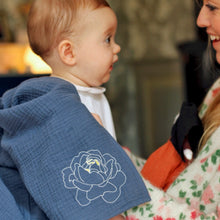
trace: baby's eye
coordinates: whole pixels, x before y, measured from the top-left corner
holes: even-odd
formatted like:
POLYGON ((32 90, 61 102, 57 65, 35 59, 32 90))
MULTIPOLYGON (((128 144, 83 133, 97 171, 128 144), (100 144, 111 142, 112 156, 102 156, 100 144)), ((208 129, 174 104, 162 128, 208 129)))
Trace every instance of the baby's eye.
POLYGON ((105 42, 109 44, 111 41, 111 36, 110 36, 106 38, 105 42))

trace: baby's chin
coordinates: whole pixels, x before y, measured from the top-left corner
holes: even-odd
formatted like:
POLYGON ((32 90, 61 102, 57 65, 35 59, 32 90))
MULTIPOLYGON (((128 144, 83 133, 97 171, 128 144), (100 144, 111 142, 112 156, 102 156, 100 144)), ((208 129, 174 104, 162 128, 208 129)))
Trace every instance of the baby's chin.
POLYGON ((100 86, 103 84, 107 83, 110 79, 110 73, 108 73, 108 75, 107 73, 103 79, 102 78, 102 83, 100 83, 100 86))

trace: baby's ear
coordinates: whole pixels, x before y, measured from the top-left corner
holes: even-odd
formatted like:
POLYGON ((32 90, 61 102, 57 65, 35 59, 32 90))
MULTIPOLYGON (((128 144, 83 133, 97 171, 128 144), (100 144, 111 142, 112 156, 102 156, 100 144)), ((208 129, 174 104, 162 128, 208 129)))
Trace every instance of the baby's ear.
POLYGON ((75 60, 74 47, 72 42, 68 40, 64 40, 59 43, 58 48, 59 55, 63 63, 67 64, 65 65, 69 65, 71 66, 75 65, 76 61, 75 60))

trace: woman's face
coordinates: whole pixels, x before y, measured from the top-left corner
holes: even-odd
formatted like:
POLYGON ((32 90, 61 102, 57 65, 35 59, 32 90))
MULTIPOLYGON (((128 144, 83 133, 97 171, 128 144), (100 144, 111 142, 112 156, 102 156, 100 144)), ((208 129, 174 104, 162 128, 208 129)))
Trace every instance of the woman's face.
POLYGON ((203 4, 198 17, 197 20, 197 25, 202 28, 206 28, 206 31, 210 38, 214 49, 215 49, 216 53, 216 59, 219 64, 220 64, 220 0, 203 0, 203 4))

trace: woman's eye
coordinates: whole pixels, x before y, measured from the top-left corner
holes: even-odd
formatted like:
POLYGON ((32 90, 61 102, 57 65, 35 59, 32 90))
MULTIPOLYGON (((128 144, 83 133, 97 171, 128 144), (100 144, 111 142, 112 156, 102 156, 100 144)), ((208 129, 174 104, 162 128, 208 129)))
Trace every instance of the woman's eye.
POLYGON ((217 9, 217 7, 210 4, 206 4, 206 7, 211 11, 215 11, 213 10, 217 9))

